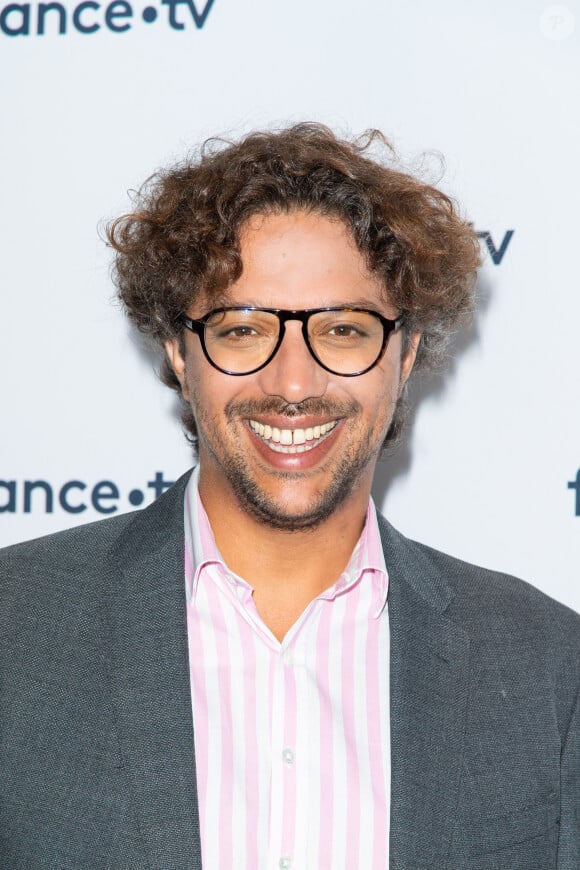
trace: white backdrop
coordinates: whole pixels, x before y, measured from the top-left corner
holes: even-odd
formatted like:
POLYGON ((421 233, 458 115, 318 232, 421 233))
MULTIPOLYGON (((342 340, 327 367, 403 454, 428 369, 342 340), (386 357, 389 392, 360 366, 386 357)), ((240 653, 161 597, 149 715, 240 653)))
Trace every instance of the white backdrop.
POLYGON ((458 338, 456 358, 446 376, 413 387, 419 408, 407 444, 381 468, 374 494, 389 518, 405 533, 465 559, 520 575, 564 602, 580 610, 580 474, 580 422, 578 369, 580 305, 577 276, 580 107, 579 3, 556 6, 534 1, 467 3, 462 0, 293 0, 213 0, 129 0, 88 4, 69 0, 39 20, 38 1, 0 6, 2 251, 1 259, 0 544, 8 544, 130 508, 143 492, 144 505, 153 498, 155 474, 173 481, 192 461, 180 432, 173 396, 156 381, 153 358, 140 348, 112 300, 108 252, 98 235, 97 224, 129 208, 127 190, 210 134, 239 132, 288 120, 319 119, 344 132, 381 127, 408 161, 428 149, 443 152, 448 166, 442 186, 459 198, 478 231, 490 233, 492 253, 514 231, 496 264, 486 246, 476 327, 458 338))

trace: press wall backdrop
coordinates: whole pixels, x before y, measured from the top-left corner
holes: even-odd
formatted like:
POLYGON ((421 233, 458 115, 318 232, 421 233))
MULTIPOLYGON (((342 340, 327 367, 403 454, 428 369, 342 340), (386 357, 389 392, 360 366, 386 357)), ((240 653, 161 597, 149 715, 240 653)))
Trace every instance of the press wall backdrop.
POLYGON ((406 164, 438 177, 440 153, 446 158, 440 185, 458 199, 480 235, 483 257, 476 324, 458 337, 448 373, 412 386, 417 412, 406 444, 379 469, 374 496, 390 520, 406 534, 470 561, 516 574, 580 610, 580 291, 578 277, 580 166, 580 60, 578 3, 430 0, 81 0, 9 2, 0 7, 1 126, 0 331, 0 544, 5 545, 145 505, 192 464, 190 451, 181 434, 173 396, 156 380, 154 356, 140 345, 114 303, 109 253, 99 234, 99 224, 129 209, 128 190, 212 134, 238 135, 243 131, 301 119, 322 120, 345 134, 378 126, 388 135, 406 164))

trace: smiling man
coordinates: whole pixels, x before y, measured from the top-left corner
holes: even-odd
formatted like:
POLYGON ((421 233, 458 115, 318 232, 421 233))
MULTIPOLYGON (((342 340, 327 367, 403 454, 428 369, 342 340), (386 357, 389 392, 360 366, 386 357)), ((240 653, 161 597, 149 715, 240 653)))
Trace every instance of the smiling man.
POLYGON ((377 513, 369 493, 382 448, 400 438, 411 371, 440 363, 449 338, 470 311, 479 246, 472 230, 443 193, 369 155, 378 133, 357 142, 342 141, 320 125, 303 124, 277 132, 253 134, 237 143, 212 142, 195 160, 160 173, 144 187, 133 210, 110 229, 120 296, 132 321, 165 351, 161 377, 182 397, 184 425, 197 450, 197 467, 146 510, 5 550, 0 559, 4 648, 0 711, 0 851, 3 867, 188 870, 192 868, 434 870, 577 870, 580 865, 579 617, 523 582, 465 564, 402 537, 377 513))
POLYGON ((220 297, 220 308, 207 312, 210 301, 202 298, 190 309, 183 323, 195 334, 166 341, 167 355, 195 418, 199 453, 199 494, 224 562, 239 576, 251 580, 254 602, 262 619, 281 643, 308 605, 342 575, 365 523, 374 468, 392 420, 396 403, 411 370, 419 338, 417 331, 408 336, 403 350, 402 323, 343 222, 334 217, 301 210, 249 217, 240 237, 241 274, 220 297))

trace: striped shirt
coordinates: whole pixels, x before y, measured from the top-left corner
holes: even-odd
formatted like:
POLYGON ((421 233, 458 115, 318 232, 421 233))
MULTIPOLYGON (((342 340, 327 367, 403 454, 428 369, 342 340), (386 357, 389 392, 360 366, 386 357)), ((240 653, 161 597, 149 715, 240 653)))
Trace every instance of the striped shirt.
POLYGON ((388 581, 373 502, 369 503, 365 526, 347 568, 335 584, 313 600, 280 643, 261 619, 253 601, 251 584, 229 571, 220 555, 197 490, 198 475, 194 471, 185 496, 185 555, 188 638, 203 868, 210 870, 356 870, 387 870, 390 785, 388 581))

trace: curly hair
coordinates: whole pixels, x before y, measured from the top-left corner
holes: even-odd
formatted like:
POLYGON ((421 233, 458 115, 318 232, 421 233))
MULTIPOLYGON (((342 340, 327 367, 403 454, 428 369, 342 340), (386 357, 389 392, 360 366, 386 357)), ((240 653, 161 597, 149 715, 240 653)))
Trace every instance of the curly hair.
MULTIPOLYGON (((406 336, 419 330, 422 334, 415 365, 416 371, 439 367, 452 335, 471 313, 476 270, 480 260, 480 247, 471 225, 461 218, 453 201, 440 190, 393 166, 393 151, 381 132, 372 129, 353 141, 338 138, 327 126, 303 122, 277 131, 254 132, 237 142, 209 139, 195 158, 154 174, 135 196, 134 211, 115 220, 107 229, 107 237, 116 254, 114 277, 120 299, 136 327, 160 346, 168 339, 178 336, 183 345, 181 318, 197 297, 209 301, 241 276, 240 232, 251 216, 304 210, 343 220, 372 273, 379 277, 390 299, 404 315, 406 336), (370 156, 371 146, 381 145, 388 158, 380 161, 370 156)), ((385 444, 396 440, 403 428, 406 402, 399 402, 385 444)), ((163 382, 181 394, 181 386, 165 356, 159 373, 163 382)), ((183 399, 183 423, 195 444, 196 430, 193 413, 183 399)))

